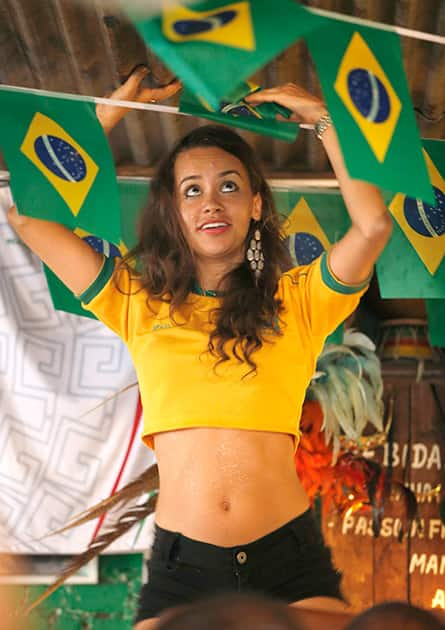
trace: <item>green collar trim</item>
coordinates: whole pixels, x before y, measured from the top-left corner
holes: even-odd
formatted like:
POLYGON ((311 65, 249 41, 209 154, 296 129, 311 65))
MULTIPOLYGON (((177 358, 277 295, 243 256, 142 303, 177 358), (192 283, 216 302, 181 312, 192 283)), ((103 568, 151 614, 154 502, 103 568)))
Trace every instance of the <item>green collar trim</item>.
POLYGON ((222 297, 225 293, 222 291, 206 290, 202 289, 196 280, 194 280, 193 283, 191 291, 195 294, 202 296, 209 297, 222 297))

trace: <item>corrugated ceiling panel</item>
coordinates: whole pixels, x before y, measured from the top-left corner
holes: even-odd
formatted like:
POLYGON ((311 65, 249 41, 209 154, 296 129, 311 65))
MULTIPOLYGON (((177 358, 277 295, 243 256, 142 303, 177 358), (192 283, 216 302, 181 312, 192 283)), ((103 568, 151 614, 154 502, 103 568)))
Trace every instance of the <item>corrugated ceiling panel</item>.
MULTIPOLYGON (((102 96, 110 93, 138 63, 149 63, 154 77, 163 82, 172 75, 145 46, 132 26, 112 1, 102 0, 83 2, 72 0, 2 0, 0 11, 0 80, 4 83, 102 96)), ((198 121, 186 117, 144 112, 131 112, 112 133, 110 139, 117 166, 126 170, 139 173, 149 173, 165 150, 198 121)), ((410 28, 444 34, 445 30, 445 3, 434 0, 311 0, 306 5, 357 15, 363 18, 398 24, 410 28)), ((402 37, 404 60, 414 104, 435 120, 445 112, 445 50, 443 46, 402 37)), ((330 170, 320 143, 309 133, 303 131, 293 146, 246 132, 245 137, 254 145, 269 174, 290 176, 293 172, 323 174, 330 170)), ((280 55, 255 76, 258 83, 268 86, 294 80, 319 94, 319 86, 314 67, 304 43, 299 42, 280 55)), ((445 119, 434 123, 418 118, 422 135, 429 137, 445 137, 445 119)))

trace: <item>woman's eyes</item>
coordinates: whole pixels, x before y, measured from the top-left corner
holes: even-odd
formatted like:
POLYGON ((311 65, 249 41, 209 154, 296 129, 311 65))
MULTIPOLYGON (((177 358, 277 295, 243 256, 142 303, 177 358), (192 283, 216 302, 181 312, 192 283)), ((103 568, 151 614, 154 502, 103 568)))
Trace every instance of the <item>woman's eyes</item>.
POLYGON ((221 187, 222 192, 232 192, 238 190, 238 187, 236 183, 232 181, 224 181, 221 187))
MULTIPOLYGON (((234 192, 240 189, 234 181, 228 180, 222 183, 220 187, 221 192, 225 193, 229 192, 234 192)), ((200 195, 202 191, 199 185, 194 184, 190 186, 186 189, 184 193, 185 197, 195 197, 200 195)))
POLYGON ((185 191, 185 196, 188 197, 193 197, 199 195, 201 191, 199 186, 195 185, 191 185, 193 186, 189 186, 185 191))

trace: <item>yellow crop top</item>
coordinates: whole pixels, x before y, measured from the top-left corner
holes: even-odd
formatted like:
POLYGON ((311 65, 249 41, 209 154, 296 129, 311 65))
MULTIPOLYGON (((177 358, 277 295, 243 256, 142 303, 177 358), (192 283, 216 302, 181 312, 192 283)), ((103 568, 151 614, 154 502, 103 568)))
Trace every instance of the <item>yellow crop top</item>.
POLYGON ((284 304, 282 336, 273 335, 273 343, 265 343, 254 356, 258 372, 244 377, 249 368, 233 359, 219 365, 215 373, 215 358, 206 352, 210 328, 209 313, 218 303, 220 298, 192 294, 176 314, 173 322, 169 316, 169 304, 152 299, 148 308, 146 291, 141 289, 137 274, 119 265, 114 271, 115 259, 106 259, 103 268, 90 288, 80 296, 83 307, 90 310, 127 344, 137 373, 144 412, 143 440, 152 449, 154 445, 153 435, 159 432, 195 427, 214 427, 259 430, 293 434, 297 445, 299 433, 299 420, 306 389, 314 373, 317 357, 321 351, 326 337, 356 308, 368 283, 357 286, 346 285, 335 278, 328 266, 326 253, 309 265, 297 267, 284 274, 279 281, 278 294, 284 304), (113 276, 117 276, 120 291, 116 288, 113 276))

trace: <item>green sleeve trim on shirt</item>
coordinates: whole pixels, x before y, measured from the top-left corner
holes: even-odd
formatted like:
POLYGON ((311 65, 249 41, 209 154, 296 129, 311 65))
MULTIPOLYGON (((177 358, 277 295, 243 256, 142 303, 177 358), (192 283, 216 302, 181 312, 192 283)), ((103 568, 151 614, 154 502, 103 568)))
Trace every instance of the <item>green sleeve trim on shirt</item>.
POLYGON ((344 283, 335 276, 329 267, 326 251, 321 256, 321 273, 323 282, 330 288, 338 293, 347 294, 351 294, 358 293, 368 285, 370 281, 370 277, 364 282, 357 285, 353 285, 344 283))
POLYGON ((79 294, 78 298, 82 303, 87 304, 100 292, 107 283, 111 277, 114 271, 115 265, 115 258, 105 257, 103 265, 98 275, 91 285, 80 295, 79 294))

